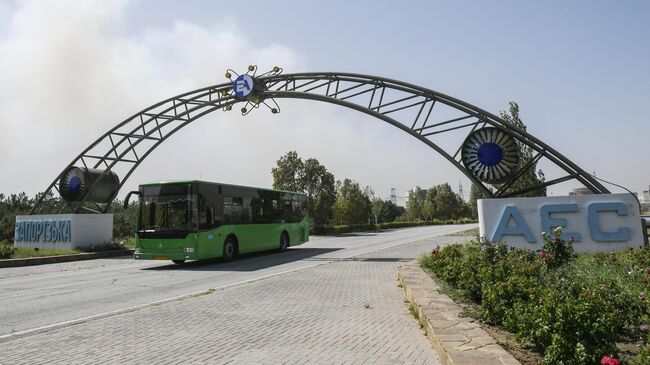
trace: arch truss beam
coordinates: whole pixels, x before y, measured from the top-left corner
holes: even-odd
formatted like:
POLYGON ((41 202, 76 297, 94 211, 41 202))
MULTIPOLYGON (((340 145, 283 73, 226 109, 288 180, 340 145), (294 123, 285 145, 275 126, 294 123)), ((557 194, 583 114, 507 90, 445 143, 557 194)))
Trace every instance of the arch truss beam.
MULTIPOLYGON (((464 174, 486 194, 493 197, 508 197, 571 180, 577 180, 595 194, 610 193, 596 179, 567 158, 531 134, 484 110, 463 101, 435 91, 412 84, 380 77, 347 73, 308 73, 282 74, 278 68, 261 76, 250 75, 254 85, 250 94, 242 96, 235 92, 237 80, 188 92, 157 103, 123 121, 97 139, 68 164, 49 186, 29 214, 42 212, 43 200, 51 192, 61 193, 58 183, 72 166, 104 170, 103 174, 116 173, 120 178, 118 191, 147 156, 177 131, 203 116, 212 112, 232 110, 234 104, 241 103, 244 116, 260 106, 267 105, 274 114, 280 111, 277 100, 285 98, 313 100, 335 104, 373 116, 398 128, 424 143, 444 157, 464 174), (471 164, 461 158, 468 135, 487 128, 502 132, 521 146, 527 146, 533 154, 526 161, 518 164, 512 173, 504 174, 496 189, 490 190, 485 182, 488 175, 478 177, 471 164), (508 190, 530 169, 544 159, 559 168, 562 173, 540 184, 513 191, 508 190)), ((56 209, 60 212, 107 212, 111 202, 91 203, 84 198, 76 202, 62 201, 56 209)), ((96 188, 102 176, 90 182, 89 192, 96 188)), ((498 165, 486 173, 504 172, 498 165)))

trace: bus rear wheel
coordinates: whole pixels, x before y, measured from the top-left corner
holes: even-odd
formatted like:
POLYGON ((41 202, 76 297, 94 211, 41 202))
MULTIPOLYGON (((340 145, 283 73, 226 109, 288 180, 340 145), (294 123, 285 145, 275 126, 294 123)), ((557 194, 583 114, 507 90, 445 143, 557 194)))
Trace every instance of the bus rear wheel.
POLYGON ((228 237, 224 243, 223 252, 223 260, 225 261, 229 261, 233 260, 236 255, 237 250, 236 247, 236 242, 234 238, 232 237, 228 237))
POLYGON ((279 249, 281 253, 282 252, 286 251, 289 246, 289 238, 286 232, 281 233, 279 249))
POLYGON ((186 261, 184 260, 172 260, 173 263, 179 265, 184 263, 186 261))

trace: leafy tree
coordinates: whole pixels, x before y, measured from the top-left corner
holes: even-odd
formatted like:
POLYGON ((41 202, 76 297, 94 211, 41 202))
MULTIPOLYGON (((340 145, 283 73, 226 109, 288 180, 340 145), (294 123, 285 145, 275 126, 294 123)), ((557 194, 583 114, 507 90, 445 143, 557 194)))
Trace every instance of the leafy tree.
POLYGON ((392 222, 396 220, 399 217, 404 214, 404 208, 397 205, 390 200, 384 200, 376 196, 372 190, 368 186, 366 189, 366 194, 370 197, 371 203, 371 212, 374 219, 375 224, 379 223, 392 222))
POLYGON ((436 187, 435 203, 437 216, 435 218, 446 220, 445 219, 459 218, 463 216, 465 212, 465 208, 464 207, 466 203, 462 200, 458 194, 454 192, 447 182, 436 187))
POLYGON ((384 208, 380 216, 380 222, 392 222, 396 220, 405 214, 405 208, 396 204, 390 200, 384 200, 384 208))
POLYGON ((438 209, 436 201, 437 191, 437 187, 432 187, 426 191, 425 197, 422 206, 422 214, 425 220, 431 221, 434 217, 438 215, 438 209))
POLYGON ((303 191, 307 194, 309 202, 309 213, 311 218, 315 225, 323 225, 329 222, 333 214, 332 207, 336 199, 335 177, 329 171, 314 158, 310 158, 305 161, 304 166, 304 170, 302 180, 303 191))
MULTIPOLYGON (((508 192, 513 192, 532 186, 543 183, 545 179, 544 173, 541 169, 537 170, 537 164, 534 162, 522 176, 518 178, 516 182, 505 191, 508 192)), ((512 100, 509 104, 509 112, 501 111, 499 116, 506 121, 523 130, 526 131, 526 126, 519 116, 519 107, 517 103, 512 100)), ((518 143, 520 155, 520 166, 526 165, 533 157, 533 152, 532 148, 522 143, 518 143)), ((524 197, 529 197, 546 196, 546 187, 542 187, 522 194, 518 194, 517 196, 524 197)))
POLYGON ((123 202, 117 199, 111 203, 111 210, 113 214, 113 236, 118 239, 135 236, 138 212, 138 201, 131 201, 126 209, 124 209, 123 202))
POLYGON ((484 193, 482 189, 478 188, 475 184, 472 184, 470 191, 469 201, 469 205, 471 210, 471 216, 475 219, 479 218, 478 217, 477 199, 486 199, 490 197, 485 193, 484 193))
POLYGON ((296 151, 288 152, 277 161, 277 166, 272 168, 273 182, 274 189, 279 189, 306 193, 308 197, 309 207, 309 215, 314 225, 323 225, 328 223, 333 214, 332 207, 336 199, 335 176, 327 170, 317 159, 311 158, 304 161, 299 157, 296 151))
POLYGON ((343 182, 337 181, 337 197, 333 207, 334 219, 337 224, 363 224, 368 222, 372 213, 372 204, 366 190, 362 190, 357 182, 346 178, 343 182))
POLYGON ((409 191, 408 196, 408 200, 406 206, 406 215, 408 220, 420 220, 422 217, 422 210, 426 194, 426 191, 422 190, 418 185, 416 188, 409 191))
POLYGON ((302 159, 298 156, 296 151, 289 151, 276 162, 277 167, 272 168, 273 181, 273 188, 277 189, 300 192, 303 192, 303 179, 305 167, 302 159))

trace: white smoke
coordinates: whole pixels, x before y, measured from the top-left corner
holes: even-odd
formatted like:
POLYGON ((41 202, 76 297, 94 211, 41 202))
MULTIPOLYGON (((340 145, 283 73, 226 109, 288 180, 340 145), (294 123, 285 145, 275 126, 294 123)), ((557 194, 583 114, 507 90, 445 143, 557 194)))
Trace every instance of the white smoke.
MULTIPOLYGON (((177 94, 206 86, 225 82, 224 73, 228 67, 242 72, 252 62, 265 71, 277 64, 291 72, 299 72, 306 68, 299 52, 281 44, 257 44, 243 37, 233 22, 223 21, 207 27, 189 22, 178 21, 166 27, 144 27, 136 33, 128 32, 125 16, 129 3, 125 1, 33 0, 0 6, 0 76, 0 192, 9 193, 24 191, 31 194, 44 190, 54 177, 82 150, 113 126, 149 105, 177 94)), ((415 184, 430 186, 458 175, 457 171, 428 148, 385 124, 351 111, 304 101, 280 100, 282 113, 275 115, 259 109, 244 118, 235 111, 228 114, 216 112, 180 131, 148 157, 127 183, 125 191, 144 181, 177 178, 199 178, 252 185, 271 186, 270 170, 280 155, 294 149, 303 157, 316 157, 340 179, 348 177, 373 186, 380 195, 387 196, 390 187, 399 187, 401 195, 415 184)))

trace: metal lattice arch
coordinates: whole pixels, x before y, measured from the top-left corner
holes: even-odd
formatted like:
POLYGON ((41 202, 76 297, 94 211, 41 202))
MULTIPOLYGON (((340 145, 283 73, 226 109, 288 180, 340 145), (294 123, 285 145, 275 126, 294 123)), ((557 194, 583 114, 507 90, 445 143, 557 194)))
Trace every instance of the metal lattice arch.
MULTIPOLYGON (((240 110, 245 115, 256 107, 267 104, 274 114, 280 110, 276 100, 286 98, 319 101, 343 106, 372 116, 402 130, 439 153, 489 196, 506 197, 575 179, 597 195, 609 193, 596 179, 567 158, 529 133, 482 109, 463 101, 421 86, 381 77, 347 73, 318 72, 281 74, 276 67, 273 72, 254 77, 254 92, 244 98, 236 95, 231 82, 210 86, 181 94, 155 104, 123 121, 97 139, 68 164, 52 182, 29 214, 41 213, 43 197, 52 192, 62 193, 58 183, 74 167, 100 170, 100 174, 90 181, 88 189, 91 193, 106 176, 119 175, 119 190, 147 156, 177 131, 205 115, 217 111, 228 111, 234 109, 233 105, 239 103, 245 107, 240 110), (488 189, 490 178, 477 176, 477 171, 462 155, 469 139, 489 139, 488 130, 492 130, 493 139, 500 139, 506 145, 513 142, 530 147, 534 155, 524 164, 514 161, 500 167, 494 166, 493 171, 509 168, 499 179, 500 188, 493 192, 488 189), (525 172, 543 158, 560 168, 561 174, 540 184, 512 192, 506 192, 525 172), (464 130, 463 138, 449 139, 464 130), (438 142, 441 135, 444 140, 447 147, 438 142), (437 115, 455 116, 440 119, 437 115)), ((78 201, 62 201, 58 212, 107 212, 114 195, 103 203, 92 203, 83 198, 78 201)))

